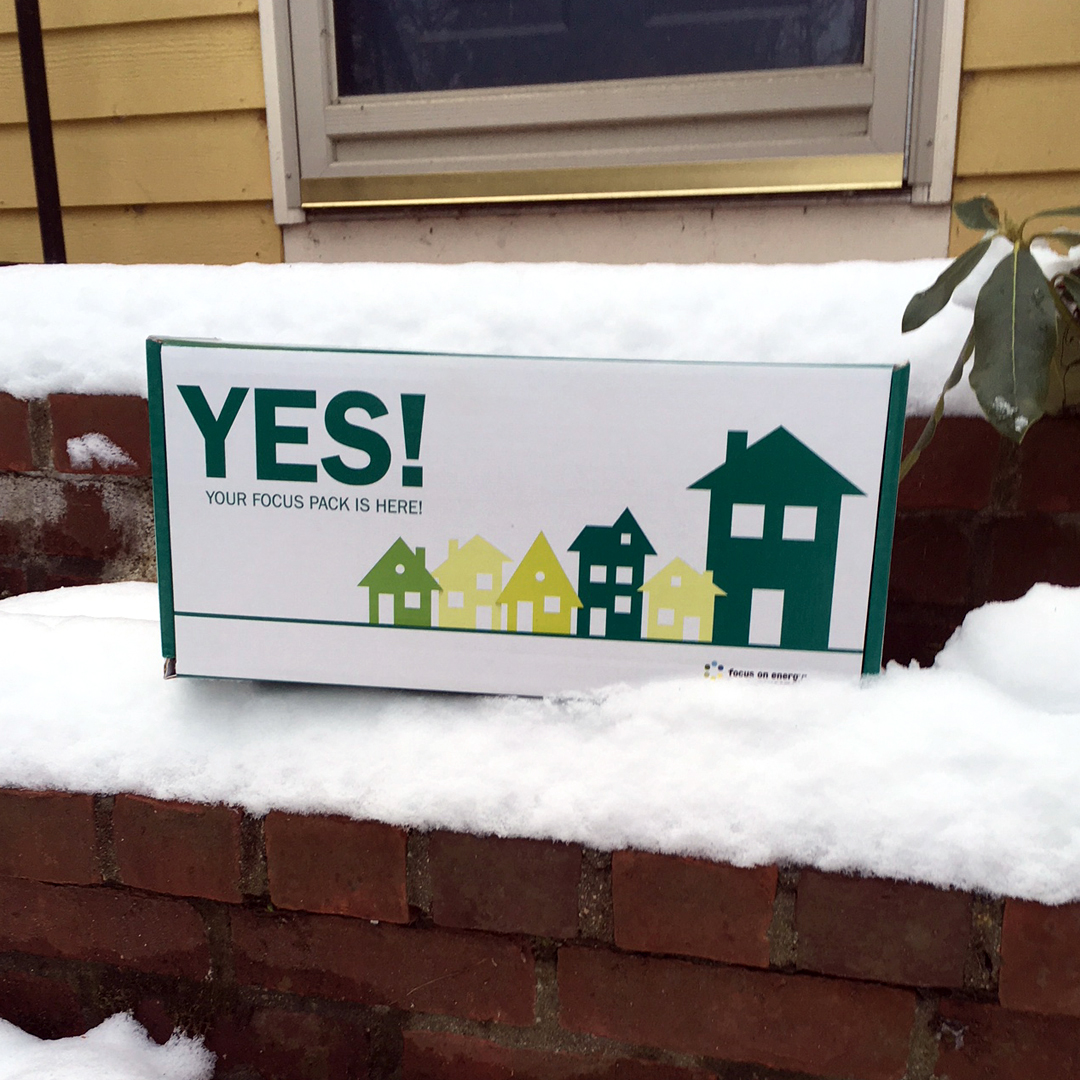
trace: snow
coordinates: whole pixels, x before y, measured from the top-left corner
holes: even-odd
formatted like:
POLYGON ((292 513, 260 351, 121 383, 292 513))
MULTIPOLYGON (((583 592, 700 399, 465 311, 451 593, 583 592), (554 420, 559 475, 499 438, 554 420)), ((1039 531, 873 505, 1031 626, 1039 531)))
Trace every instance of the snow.
POLYGON ((92 469, 95 464, 108 468, 113 468, 136 465, 125 451, 102 433, 88 433, 81 436, 68 439, 66 444, 67 454, 73 469, 77 471, 86 471, 92 469))
POLYGON ((176 1034, 162 1047, 150 1040, 143 1028, 128 1014, 116 1014, 82 1036, 49 1041, 37 1039, 0 1018, 0 1080, 210 1080, 213 1071, 214 1055, 202 1047, 201 1041, 176 1034))
POLYGON ((411 826, 575 841, 608 850, 627 847, 703 856, 744 865, 783 862, 907 879, 1056 903, 1080 898, 1080 675, 1074 648, 1080 637, 1080 590, 1039 584, 1022 600, 974 610, 929 670, 892 665, 880 676, 857 683, 810 679, 796 686, 702 680, 537 700, 224 681, 162 680, 154 585, 126 583, 19 596, 0 604, 0 786, 139 794, 242 806, 259 815, 272 808, 342 814, 411 826))
MULTIPOLYGON (((725 361, 912 364, 909 413, 928 416, 966 336, 977 285, 990 273, 987 258, 947 309, 916 332, 900 335, 901 315, 909 298, 937 278, 947 259, 891 263, 856 262, 819 265, 698 265, 470 264, 449 266, 408 264, 316 264, 212 266, 16 266, 0 269, 0 390, 26 399, 56 392, 145 394, 145 339, 149 336, 216 337, 225 341, 473 353, 725 361)), ((967 383, 949 395, 949 411, 973 414, 978 407, 967 383)))

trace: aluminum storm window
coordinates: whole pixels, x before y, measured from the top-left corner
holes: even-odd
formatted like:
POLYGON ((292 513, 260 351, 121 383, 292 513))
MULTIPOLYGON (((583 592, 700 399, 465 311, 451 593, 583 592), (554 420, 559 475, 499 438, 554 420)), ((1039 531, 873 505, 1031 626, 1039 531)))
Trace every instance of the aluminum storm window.
POLYGON ((943 12, 953 0, 263 0, 263 20, 271 19, 285 149, 292 206, 317 207, 793 191, 885 189, 928 181, 939 77, 943 12))

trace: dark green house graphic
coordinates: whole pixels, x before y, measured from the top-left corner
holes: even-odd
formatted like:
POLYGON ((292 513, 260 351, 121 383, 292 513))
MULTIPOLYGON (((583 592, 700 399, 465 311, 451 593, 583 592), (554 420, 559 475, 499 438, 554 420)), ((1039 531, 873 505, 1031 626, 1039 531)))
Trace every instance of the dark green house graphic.
POLYGON ((711 492, 706 567, 723 584, 728 594, 714 599, 713 644, 767 646, 818 651, 828 650, 842 496, 864 494, 782 426, 748 447, 746 431, 728 431, 725 462, 690 486, 711 492))
POLYGON ((416 627, 430 627, 432 623, 432 593, 441 591, 440 585, 427 571, 425 565, 425 548, 419 547, 414 551, 399 537, 359 583, 369 589, 369 622, 377 624, 416 627))
POLYGON ((639 590, 644 581, 645 557, 656 552, 627 508, 611 526, 585 526, 567 550, 578 552, 579 562, 577 591, 583 606, 577 615, 576 635, 635 641, 642 637, 642 595, 639 590))

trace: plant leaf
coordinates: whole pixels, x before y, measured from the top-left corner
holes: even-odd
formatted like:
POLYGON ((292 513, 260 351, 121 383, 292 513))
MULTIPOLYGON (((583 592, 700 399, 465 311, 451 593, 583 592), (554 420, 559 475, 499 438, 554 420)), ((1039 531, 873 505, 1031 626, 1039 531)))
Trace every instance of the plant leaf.
POLYGON ((955 259, 928 289, 913 296, 905 309, 902 320, 902 333, 918 328, 945 307, 956 288, 972 271, 989 248, 992 238, 986 238, 955 259))
POLYGON ((929 444, 944 413, 944 403, 947 392, 959 383, 965 366, 970 358, 974 347, 974 330, 972 329, 965 340, 955 365, 945 383, 931 416, 915 444, 902 461, 899 472, 899 481, 904 478, 919 458, 922 452, 929 444))
POLYGON ((1072 206, 1052 209, 1039 212, 1031 215, 1024 220, 1025 226, 1027 222, 1041 218, 1071 216, 1080 216, 1080 206, 1072 206))
POLYGON ((1032 236, 1031 240, 1040 239, 1062 254, 1067 254, 1070 249, 1080 243, 1080 232, 1064 230, 1057 230, 1049 233, 1039 233, 1032 236))
POLYGON ((1000 433, 1019 444, 1030 425, 1043 414, 1048 390, 1048 371, 1058 340, 1057 313, 1050 286, 1026 244, 1014 244, 1013 252, 999 263, 980 292, 976 302, 973 325, 975 348, 970 381, 986 417, 1000 433))
POLYGON ((1000 215, 994 202, 986 196, 980 196, 954 205, 953 211, 960 222, 969 228, 980 231, 991 230, 997 230, 1000 225, 1000 215))

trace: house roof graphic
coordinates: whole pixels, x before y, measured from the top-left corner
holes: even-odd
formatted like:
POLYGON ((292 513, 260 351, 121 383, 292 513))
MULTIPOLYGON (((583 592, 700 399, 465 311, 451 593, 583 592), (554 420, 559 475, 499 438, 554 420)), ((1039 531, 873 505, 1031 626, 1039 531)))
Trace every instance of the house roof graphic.
POLYGON ((756 501, 763 499, 784 499, 806 505, 825 502, 846 494, 859 495, 865 494, 781 425, 748 447, 746 431, 728 431, 726 461, 691 485, 689 489, 703 489, 741 499, 756 501))
POLYGON ((635 555, 652 555, 656 552, 629 509, 627 507, 611 526, 600 526, 590 525, 583 528, 567 550, 576 552, 595 551, 599 549, 614 558, 627 552, 635 555), (624 545, 620 540, 623 535, 629 535, 629 543, 624 545))
POLYGON ((498 583, 501 588, 501 564, 513 561, 478 534, 459 547, 457 540, 450 540, 448 547, 448 558, 431 572, 445 588, 475 586, 475 575, 479 572, 499 572, 498 583))
POLYGON ((541 602, 546 595, 557 595, 566 600, 571 608, 582 607, 581 602, 543 532, 540 532, 498 598, 498 603, 513 603, 520 600, 537 601, 541 602))
POLYGON ((406 591, 440 591, 441 587, 425 568, 426 549, 419 547, 413 552, 402 538, 398 538, 359 583, 360 586, 367 586, 376 592, 394 594, 406 591))

